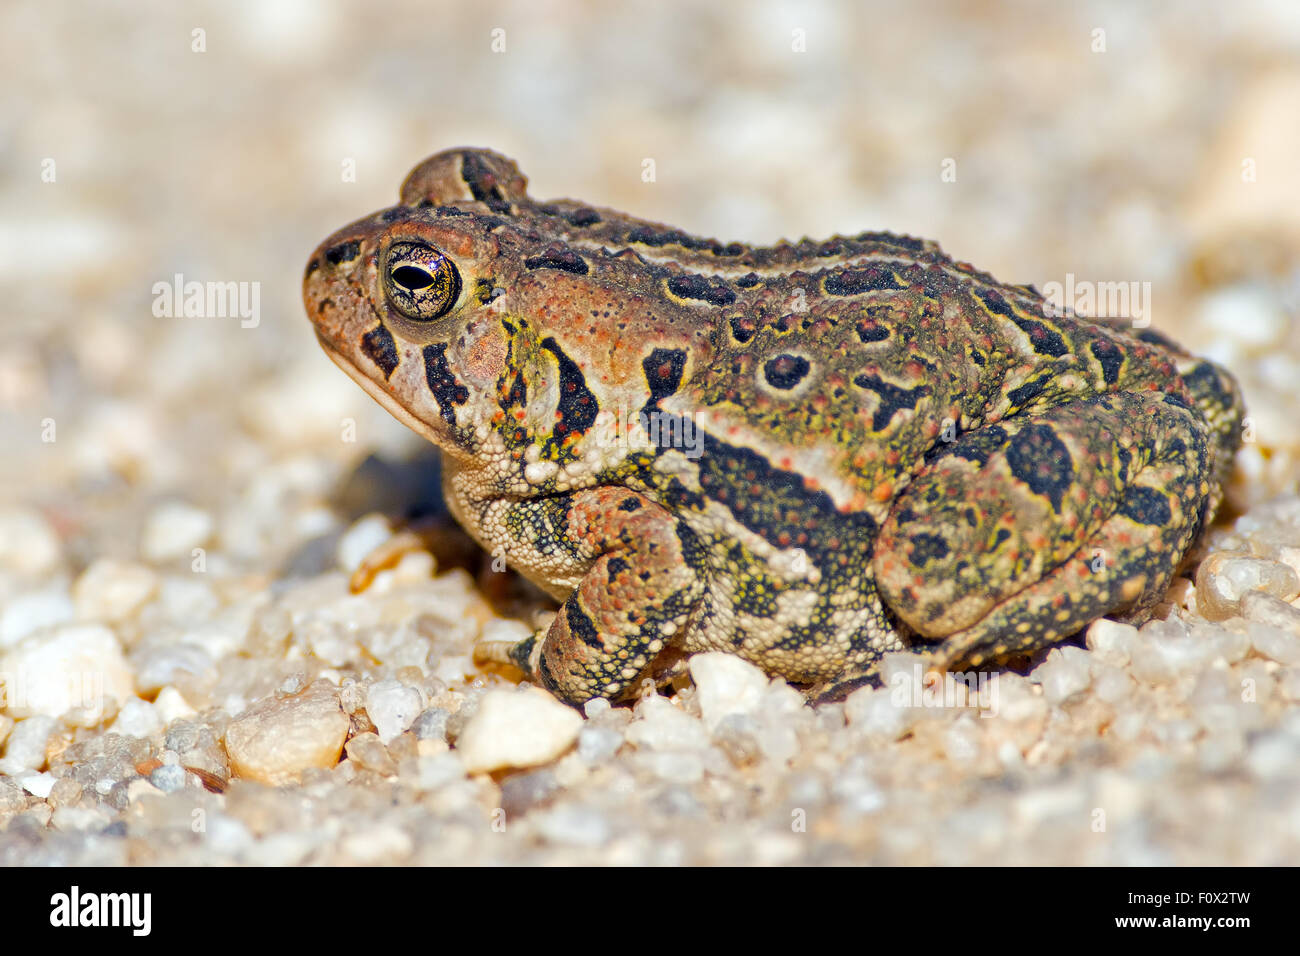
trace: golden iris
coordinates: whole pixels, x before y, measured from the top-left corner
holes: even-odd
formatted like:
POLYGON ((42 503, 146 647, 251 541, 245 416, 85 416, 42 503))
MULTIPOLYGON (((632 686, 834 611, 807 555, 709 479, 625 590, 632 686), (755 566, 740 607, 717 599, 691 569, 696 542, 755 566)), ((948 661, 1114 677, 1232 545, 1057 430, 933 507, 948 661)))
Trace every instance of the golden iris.
POLYGON ((383 279, 388 299, 395 309, 409 319, 419 322, 428 322, 440 318, 452 309, 459 298, 461 287, 460 275, 452 261, 437 249, 425 243, 410 241, 398 241, 389 246, 383 258, 383 279))

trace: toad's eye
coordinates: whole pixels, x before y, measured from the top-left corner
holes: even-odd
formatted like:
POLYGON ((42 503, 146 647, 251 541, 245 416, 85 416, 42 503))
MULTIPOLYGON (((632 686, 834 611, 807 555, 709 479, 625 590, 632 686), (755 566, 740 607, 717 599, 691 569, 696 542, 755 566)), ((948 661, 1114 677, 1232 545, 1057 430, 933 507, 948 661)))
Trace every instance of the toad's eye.
POLYGON ((400 240, 389 247, 383 257, 383 280, 388 299, 398 312, 415 322, 427 322, 440 318, 452 309, 458 300, 461 289, 460 275, 453 262, 434 247, 424 243, 400 240))

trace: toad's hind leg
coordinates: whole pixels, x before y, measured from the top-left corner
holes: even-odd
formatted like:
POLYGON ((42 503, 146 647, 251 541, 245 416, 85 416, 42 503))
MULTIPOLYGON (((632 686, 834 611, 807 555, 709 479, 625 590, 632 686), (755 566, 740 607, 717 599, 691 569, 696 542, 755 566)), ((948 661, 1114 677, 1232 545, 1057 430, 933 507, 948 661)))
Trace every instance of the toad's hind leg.
POLYGON ((877 582, 889 607, 921 638, 942 639, 932 655, 940 667, 972 667, 988 661, 1049 646, 1108 613, 1139 622, 1149 615, 1200 532, 1214 491, 1213 462, 1205 420, 1177 397, 1148 392, 1114 394, 1059 405, 1037 414, 968 432, 936 458, 901 495, 880 533, 874 563, 877 582))

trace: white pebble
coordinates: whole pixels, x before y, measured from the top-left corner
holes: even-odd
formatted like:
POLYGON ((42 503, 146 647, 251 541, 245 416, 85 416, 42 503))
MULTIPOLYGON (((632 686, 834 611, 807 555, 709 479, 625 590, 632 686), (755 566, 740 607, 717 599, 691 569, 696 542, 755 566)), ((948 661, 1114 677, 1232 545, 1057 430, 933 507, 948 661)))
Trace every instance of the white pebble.
POLYGON ((316 850, 319 837, 313 832, 271 832, 260 837, 245 850, 244 861, 254 866, 273 867, 284 867, 299 865, 316 850))
POLYGON ((651 751, 640 755, 639 761, 645 765, 653 775, 667 782, 689 786, 702 780, 704 775, 704 763, 700 751, 670 751, 651 751))
POLYGON ((1264 780, 1286 777, 1294 773, 1295 768, 1300 762, 1300 742, 1296 738, 1281 731, 1271 731, 1259 735, 1252 740, 1246 762, 1252 773, 1264 780))
POLYGON ((1286 665, 1300 665, 1300 637, 1281 628, 1266 624, 1252 622, 1249 627, 1249 634, 1252 646, 1262 656, 1286 665))
POLYGON ((88 567, 73 584, 73 597, 78 618, 84 621, 115 623, 131 618, 158 591, 159 577, 152 569, 138 564, 102 558, 88 567))
POLYGON ((1166 621, 1152 621, 1141 629, 1139 638, 1132 650, 1132 673, 1137 679, 1155 684, 1170 682, 1180 676, 1198 671, 1216 656, 1215 643, 1191 637, 1181 621, 1172 618, 1166 621))
POLYGON ((1138 629, 1132 625, 1103 618, 1096 621, 1088 628, 1085 638, 1086 647, 1106 663, 1116 667, 1124 667, 1129 661, 1131 649, 1138 638, 1138 629))
POLYGON ((556 843, 590 847, 600 847, 609 840, 610 830, 608 821, 600 811, 579 805, 570 804, 536 815, 535 824, 540 834, 546 839, 556 843))
POLYGON ((772 720, 757 728, 755 737, 764 756, 772 762, 779 765, 787 763, 797 755, 799 747, 797 735, 793 726, 788 721, 772 720))
POLYGON ((420 692, 393 679, 386 679, 369 686, 366 698, 366 711, 376 728, 381 741, 386 745, 406 731, 423 709, 420 692))
POLYGON ((1300 578, 1294 569, 1283 563, 1246 555, 1218 552, 1207 557, 1198 568, 1196 576, 1197 606, 1208 620, 1219 621, 1241 613, 1240 601, 1245 594, 1252 591, 1264 591, 1286 602, 1300 594, 1300 578))
POLYGON ((61 806, 55 809, 51 815, 50 824, 55 830, 66 832, 80 832, 99 831, 113 822, 113 817, 103 804, 91 806, 76 805, 70 806, 61 806))
POLYGON ((124 702, 110 728, 112 732, 131 737, 148 738, 162 731, 165 727, 154 705, 147 701, 137 697, 129 697, 124 702))
POLYGON ((368 514, 357 520, 340 536, 336 550, 336 560, 340 568, 350 573, 357 570, 365 558, 392 537, 392 531, 387 518, 380 514, 368 514))
POLYGON ((136 685, 141 693, 148 694, 171 684, 183 675, 210 676, 215 677, 216 671, 215 664, 210 655, 202 648, 187 642, 160 644, 151 642, 133 648, 133 660, 137 668, 136 685))
POLYGON ((1293 634, 1300 635, 1300 610, 1288 603, 1270 594, 1257 591, 1243 595, 1241 601, 1241 613, 1248 620, 1283 629, 1293 634))
POLYGON ((751 714, 757 709, 769 684, 769 679, 760 669, 734 655, 721 652, 708 652, 693 655, 689 661, 689 669, 698 691, 698 698, 704 723, 711 732, 726 717, 732 714, 751 714))
POLYGON ((0 568, 33 577, 46 575, 57 567, 62 557, 61 541, 53 528, 37 510, 22 508, 0 509, 0 568))
POLYGON ((1103 663, 1096 663, 1092 669, 1094 692, 1099 700, 1116 707, 1123 706, 1134 693, 1136 683, 1126 670, 1103 663))
POLYGON ((269 697, 257 703, 231 722, 226 733, 226 743, 233 770, 238 776, 274 785, 295 782, 303 770, 313 767, 328 768, 337 765, 350 724, 349 718, 340 709, 337 691, 326 682, 318 681, 297 695, 284 698, 269 697))
POLYGON ((3 612, 0 616, 0 648, 12 646, 40 629, 70 622, 74 615, 74 606, 65 584, 57 583, 39 590, 16 595, 4 603, 3 612))
POLYGON ((31 770, 38 770, 45 764, 48 743, 57 726, 56 719, 48 716, 37 716, 16 722, 8 737, 4 757, 0 759, 0 773, 14 775, 31 770))
POLYGON ((681 710, 666 698, 653 696, 640 702, 636 709, 636 718, 629 726, 625 734, 627 742, 635 746, 663 750, 691 750, 704 748, 708 743, 708 734, 702 722, 681 710))
POLYGON ((1279 691, 1284 698, 1291 701, 1300 701, 1300 667, 1287 668, 1279 677, 1278 684, 1279 691))
POLYGON ((342 843, 343 855, 360 864, 375 863, 389 864, 402 861, 412 852, 413 842, 407 832, 392 824, 383 823, 373 825, 362 831, 345 837, 342 843))
POLYGON ((207 826, 204 838, 206 844, 225 854, 235 855, 256 843, 255 838, 242 821, 222 813, 214 812, 208 814, 206 822, 207 826))
POLYGON ((182 502, 169 502, 154 509, 146 519, 141 540, 141 553, 145 560, 156 564, 182 558, 190 559, 193 549, 206 544, 212 535, 214 524, 212 516, 206 511, 182 502))
POLYGON ((139 778, 131 782, 127 787, 126 795, 129 802, 134 803, 142 796, 159 796, 163 795, 163 791, 152 783, 149 779, 143 778, 139 778))
POLYGON ((417 764, 416 786, 422 790, 434 790, 453 782, 463 780, 466 775, 465 767, 457 751, 445 751, 441 753, 421 755, 416 758, 417 764))
POLYGON ((897 700, 892 690, 888 687, 878 688, 865 687, 853 692, 845 701, 845 717, 849 724, 869 736, 889 741, 899 740, 908 733, 919 717, 919 708, 904 705, 897 700))
POLYGON ((47 772, 22 774, 18 776, 18 783, 28 792, 40 799, 46 799, 49 795, 58 778, 47 772))
POLYGON ((589 764, 599 764, 613 757, 624 742, 623 736, 615 730, 606 727, 587 724, 579 734, 577 751, 581 758, 589 764))
POLYGON ((889 798, 876 782, 861 772, 840 773, 833 779, 832 791, 842 811, 852 815, 864 815, 877 812, 887 805, 889 798))
POLYGON ((1034 675, 1042 685, 1045 699, 1052 705, 1058 705, 1087 689, 1091 682, 1088 652, 1076 647, 1067 646, 1052 649, 1043 663, 1034 671, 1034 675))
POLYGON ((134 680, 116 636, 108 628, 96 625, 64 625, 55 630, 30 637, 0 656, 0 673, 5 675, 9 713, 16 718, 38 715, 62 716, 75 726, 95 726, 103 718, 107 697, 113 697, 119 703, 134 695, 134 680))
POLYGON ((577 711, 563 704, 542 689, 526 686, 518 690, 492 690, 483 695, 475 712, 468 720, 457 741, 457 749, 468 773, 481 773, 508 767, 525 767, 545 764, 558 757, 572 745, 583 725, 583 718, 577 711))
POLYGON ((955 765, 969 765, 979 757, 981 749, 981 732, 974 717, 969 714, 962 714, 943 731, 942 744, 945 756, 955 765))

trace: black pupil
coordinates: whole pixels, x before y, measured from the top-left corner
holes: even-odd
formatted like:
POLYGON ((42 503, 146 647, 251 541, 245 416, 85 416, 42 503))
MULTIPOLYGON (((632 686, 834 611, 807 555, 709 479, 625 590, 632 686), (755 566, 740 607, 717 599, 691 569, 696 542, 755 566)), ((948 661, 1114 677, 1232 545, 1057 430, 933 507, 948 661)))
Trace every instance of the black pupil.
POLYGON ((392 271, 392 280, 409 291, 415 291, 426 288, 434 283, 433 276, 425 269, 410 265, 402 265, 392 271))

